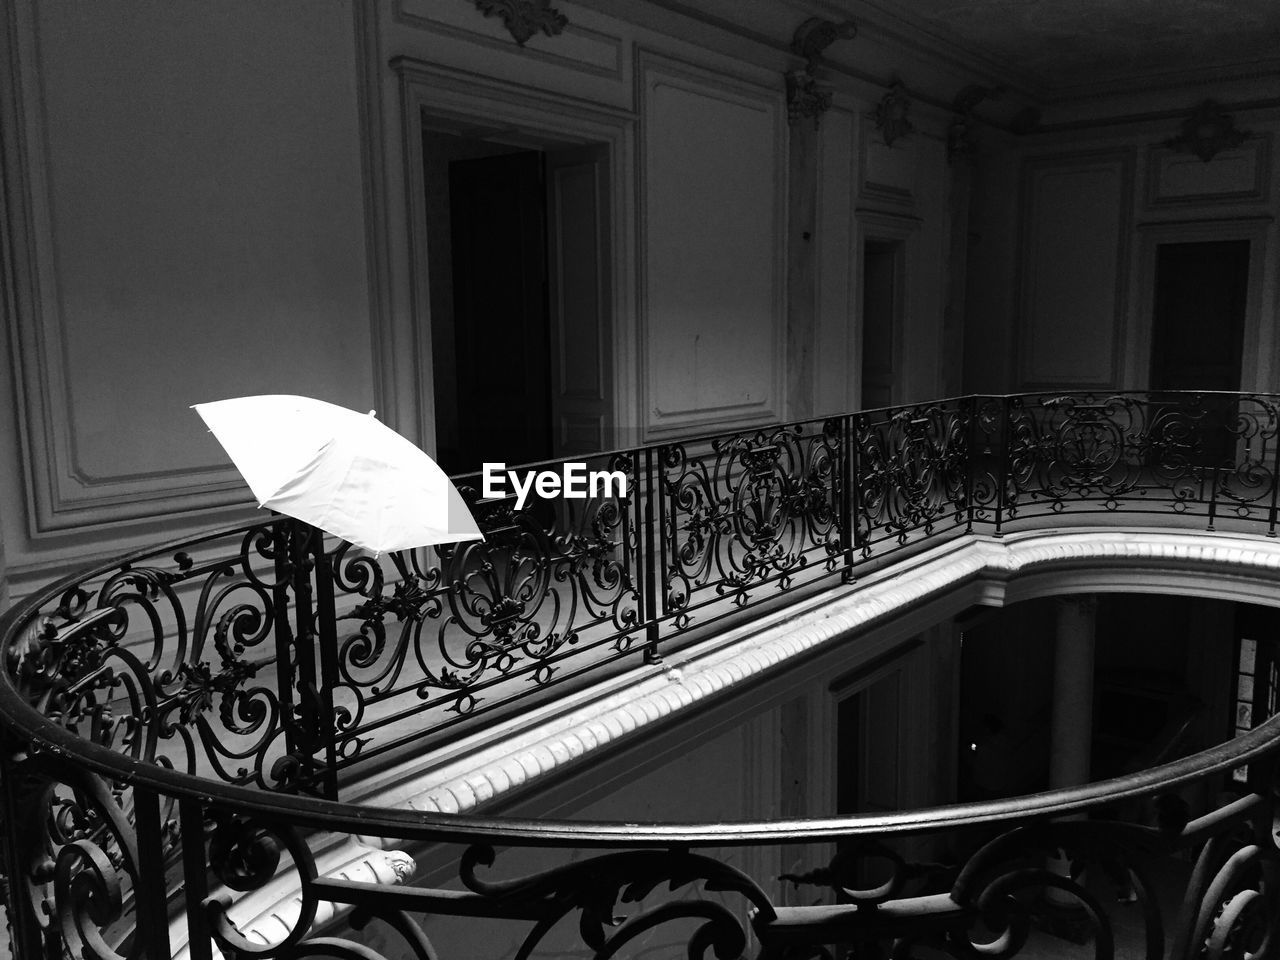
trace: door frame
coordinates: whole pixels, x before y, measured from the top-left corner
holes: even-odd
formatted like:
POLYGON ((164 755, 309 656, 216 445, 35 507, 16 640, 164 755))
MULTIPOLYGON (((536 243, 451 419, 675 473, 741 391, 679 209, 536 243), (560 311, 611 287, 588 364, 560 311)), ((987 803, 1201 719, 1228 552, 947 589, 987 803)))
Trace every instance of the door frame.
POLYGON ((1262 323, 1266 265, 1266 243, 1272 224, 1271 216, 1185 221, 1150 222, 1138 224, 1137 269, 1132 272, 1135 288, 1131 290, 1130 303, 1138 305, 1131 317, 1131 327, 1124 339, 1126 346, 1123 389, 1146 390, 1150 388, 1154 329, 1155 287, 1158 247, 1165 244, 1244 240, 1250 241, 1241 366, 1241 392, 1269 390, 1274 373, 1271 354, 1277 347, 1273 325, 1262 323))
POLYGON ((608 151, 609 253, 606 260, 611 326, 609 333, 613 404, 611 428, 615 436, 624 436, 625 421, 638 411, 635 344, 636 315, 634 162, 635 122, 632 113, 529 87, 444 68, 410 57, 396 57, 390 64, 400 80, 400 115, 406 214, 408 289, 407 309, 396 310, 392 323, 401 330, 398 342, 413 343, 416 403, 419 411, 420 444, 429 451, 435 451, 435 411, 432 380, 431 328, 424 186, 421 173, 424 118, 456 124, 470 136, 501 134, 503 141, 543 149, 602 143, 608 151))
POLYGON ((907 277, 916 275, 919 229, 923 221, 918 217, 857 207, 855 211, 854 267, 856 279, 851 310, 853 321, 848 350, 848 384, 846 397, 849 410, 861 410, 865 359, 863 355, 865 263, 866 246, 869 241, 895 245, 894 311, 891 350, 894 371, 890 403, 894 405, 901 403, 904 395, 906 353, 903 348, 910 325, 912 297, 907 277))

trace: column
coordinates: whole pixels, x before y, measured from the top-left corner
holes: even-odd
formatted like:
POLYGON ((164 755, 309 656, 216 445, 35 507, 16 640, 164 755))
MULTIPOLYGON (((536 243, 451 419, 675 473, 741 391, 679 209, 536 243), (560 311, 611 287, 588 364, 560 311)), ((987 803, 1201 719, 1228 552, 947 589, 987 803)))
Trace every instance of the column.
POLYGON ((4 534, 2 525, 0 525, 0 612, 8 607, 9 603, 9 596, 5 557, 4 534))
POLYGON ((786 322, 788 373, 786 419, 804 419, 814 415, 814 375, 815 319, 817 298, 816 235, 819 163, 819 130, 822 114, 830 108, 833 95, 831 88, 818 80, 823 52, 837 39, 852 39, 858 31, 852 21, 838 23, 811 16, 796 29, 791 45, 792 52, 806 63, 784 74, 789 122, 788 215, 788 296, 786 322))
MULTIPOLYGON (((1090 779, 1093 699, 1093 680, 1097 598, 1090 595, 1071 595, 1057 598, 1053 690, 1050 739, 1050 789, 1086 784, 1090 779)), ((1050 887, 1046 899, 1058 912, 1048 920, 1050 932, 1079 943, 1083 933, 1081 904, 1067 892, 1050 887)), ((1060 853, 1046 864, 1050 869, 1064 876, 1068 875, 1071 863, 1060 853)))
POLYGON ((1056 626, 1052 714, 1051 724, 1050 787, 1055 788, 1085 784, 1090 778, 1093 701, 1094 654, 1097 600, 1092 594, 1059 597, 1056 606, 1056 626))
POLYGON ((816 115, 813 120, 791 121, 789 141, 787 334, 787 419, 803 419, 811 417, 814 411, 814 361, 816 290, 816 206, 818 187, 819 128, 816 115))

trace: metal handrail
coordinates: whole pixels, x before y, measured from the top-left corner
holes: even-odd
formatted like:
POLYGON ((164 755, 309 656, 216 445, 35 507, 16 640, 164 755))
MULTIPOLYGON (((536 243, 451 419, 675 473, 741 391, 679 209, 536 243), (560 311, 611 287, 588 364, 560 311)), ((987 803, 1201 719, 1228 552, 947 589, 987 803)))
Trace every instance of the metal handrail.
MULTIPOLYGON (((1241 766, 1265 753, 1272 739, 1280 732, 1280 720, 1273 719, 1240 738, 1180 760, 1107 781, 1000 801, 950 805, 881 815, 720 824, 680 824, 590 823, 583 821, 521 821, 497 817, 401 811, 345 803, 316 796, 297 797, 225 783, 134 760, 76 736, 39 713, 20 696, 8 671, 0 671, 0 729, 54 754, 77 758, 95 772, 128 783, 147 784, 175 797, 209 798, 250 810, 288 816, 308 825, 364 833, 384 829, 420 839, 517 840, 527 844, 605 846, 623 841, 635 847, 746 845, 869 834, 884 834, 1080 812, 1104 803, 1149 794, 1195 779, 1241 766)), ((71 586, 152 557, 256 530, 256 523, 240 523, 95 563, 34 593, 0 615, 0 648, 10 661, 20 627, 71 586)), ((1044 397, 1044 393, 964 396, 954 401, 990 400, 1005 403, 1044 397)), ((1164 391, 1157 396, 1220 397, 1233 400, 1246 395, 1220 391, 1164 391)), ((799 424, 822 423, 822 417, 759 428, 777 432, 799 424)), ((681 443, 709 443, 747 431, 704 436, 681 443)), ((850 416, 872 417, 906 407, 867 411, 850 416)), ((1280 401, 1280 394, 1248 394, 1253 397, 1280 401)), ((1092 394, 1054 393, 1051 397, 1096 396, 1092 394)), ((572 457, 542 463, 564 463, 572 457)), ((1108 399, 1126 394, 1102 394, 1108 399)))
MULTIPOLYGON (((375 568, 293 520, 236 525, 98 562, 31 595, 0 615, 0 732, 6 749, 0 759, 10 877, 46 890, 45 909, 61 914, 63 944, 88 956, 106 955, 83 932, 120 912, 119 871, 132 878, 139 935, 168 943, 166 890, 145 880, 182 866, 192 941, 245 950, 207 887, 209 867, 232 889, 254 889, 269 879, 282 849, 289 849, 299 872, 303 914, 280 951, 302 941, 320 899, 386 916, 423 957, 432 955, 401 910, 420 910, 528 920, 576 903, 587 925, 603 876, 620 891, 659 878, 737 892, 754 906, 754 932, 770 951, 792 942, 874 941, 895 930, 910 937, 922 918, 953 933, 981 916, 990 924, 997 892, 1032 881, 1069 890, 1095 914, 1097 905, 1076 881, 1025 868, 1025 850, 1076 849, 1109 863, 1108 844, 1188 848, 1206 840, 1189 894, 1226 905, 1184 915, 1175 943, 1179 951, 1228 933, 1252 907, 1240 888, 1274 899, 1267 870, 1252 881, 1250 846, 1229 857, 1228 834, 1246 824, 1264 846, 1270 830, 1280 715, 1235 739, 1184 758, 1105 781, 1006 799, 867 815, 707 823, 632 823, 435 813, 340 802, 333 788, 339 731, 338 595, 354 630, 342 647, 381 637, 387 616, 411 622, 455 587, 419 557, 395 556, 396 591, 375 568), (114 590, 171 598, 184 618, 175 588, 200 586, 201 647, 216 646, 224 664, 220 675, 193 653, 140 700, 141 724, 158 709, 156 690, 206 696, 235 689, 256 671, 237 646, 262 644, 274 632, 277 657, 301 650, 281 685, 296 755, 327 770, 323 779, 293 778, 282 792, 175 770, 143 755, 94 742, 33 706, 15 680, 49 667, 54 643, 99 642, 81 622, 90 597, 79 590, 100 578, 96 630, 112 630, 114 590), (318 878, 300 830, 398 838, 413 843, 471 844, 458 866, 467 894, 417 887, 401 892, 318 878), (851 900, 848 907, 775 909, 767 894, 735 868, 692 854, 693 849, 835 842, 847 851, 815 875, 851 900), (1250 771, 1244 797, 1192 822, 1167 820, 1158 828, 1121 827, 1074 819, 1124 800, 1149 797, 1244 766, 1250 771), (911 869, 884 842, 984 826, 1009 830, 969 859, 948 893, 903 899, 911 869), (493 859, 492 845, 604 850, 601 858, 523 880, 488 886, 473 871, 493 859), (50 867, 22 822, 33 799, 48 805, 60 789, 77 811, 50 867), (214 630, 204 600, 238 568, 259 607, 225 614, 214 630), (895 878, 880 889, 853 889, 841 856, 890 856, 895 878), (193 562, 186 551, 238 541, 241 554, 193 562), (991 879, 994 865, 1019 850, 1017 868, 991 879), (176 573, 150 565, 164 553, 175 553, 176 573), (875 912, 891 899, 902 911, 875 912)), ((689 610, 714 623, 735 613, 714 604, 755 605, 748 591, 820 584, 953 536, 1075 512, 1203 516, 1210 528, 1228 519, 1274 535, 1280 510, 1280 395, 1168 392, 1156 394, 1026 394, 970 397, 758 428, 598 455, 631 471, 640 489, 627 501, 594 506, 594 520, 570 529, 544 563, 603 564, 605 581, 631 590, 609 615, 646 659, 689 632, 689 610), (724 511, 748 500, 757 527, 724 511), (711 448, 703 460, 690 460, 693 445, 711 448), (805 552, 826 559, 814 570, 805 552)), ((485 522, 534 536, 540 533, 506 503, 477 503, 485 522)), ((37 914, 20 906, 15 929, 19 957, 44 938, 37 914)), ((725 916, 685 899, 661 916, 700 917, 724 934, 725 916)), ((521 563, 519 540, 492 566, 521 563)), ((656 920, 638 918, 617 943, 656 920)), ((441 564, 463 561, 444 547, 441 564)))

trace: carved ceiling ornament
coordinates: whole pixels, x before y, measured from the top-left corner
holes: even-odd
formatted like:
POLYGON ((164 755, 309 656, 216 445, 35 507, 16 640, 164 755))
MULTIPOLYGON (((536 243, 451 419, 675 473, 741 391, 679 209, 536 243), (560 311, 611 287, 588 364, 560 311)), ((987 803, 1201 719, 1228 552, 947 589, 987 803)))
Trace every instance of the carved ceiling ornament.
POLYGON ((1182 152, 1192 153, 1207 163, 1222 150, 1239 147, 1253 132, 1236 129, 1233 117, 1225 112, 1220 104, 1212 100, 1205 100, 1183 121, 1180 134, 1176 137, 1163 141, 1163 145, 1182 152))
POLYGON ((894 79, 876 108, 874 115, 876 128, 880 131, 886 146, 892 146, 893 142, 912 132, 915 129, 908 116, 911 100, 904 84, 900 79, 894 79))
POLYGON ((816 130, 819 126, 821 116, 832 105, 833 93, 831 89, 818 81, 804 69, 789 71, 785 76, 786 84, 788 119, 793 125, 803 119, 812 118, 816 130))
POLYGON ((838 23, 814 17, 803 22, 796 30, 791 43, 792 52, 806 61, 805 67, 786 72, 785 77, 789 123, 795 124, 802 119, 813 118, 815 129, 819 127, 821 115, 831 106, 833 94, 831 88, 817 80, 816 74, 823 51, 837 39, 850 39, 857 35, 857 26, 852 20, 838 23))
POLYGON ((499 16, 515 41, 522 46, 539 31, 549 36, 559 35, 568 24, 568 18, 550 6, 550 0, 475 0, 476 9, 486 17, 499 16))
POLYGON ((961 90, 954 99, 952 121, 948 129, 947 146, 947 158, 949 163, 971 156, 976 146, 973 130, 975 120, 974 111, 978 104, 989 98, 997 98, 1004 92, 1002 87, 989 87, 976 84, 970 84, 961 90))

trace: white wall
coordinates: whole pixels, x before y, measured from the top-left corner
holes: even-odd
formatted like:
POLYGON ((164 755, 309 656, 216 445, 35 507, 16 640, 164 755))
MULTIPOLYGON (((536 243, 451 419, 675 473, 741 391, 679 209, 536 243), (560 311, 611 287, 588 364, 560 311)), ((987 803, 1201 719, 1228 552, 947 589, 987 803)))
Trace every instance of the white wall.
MULTIPOLYGON (((429 450, 434 446, 431 289, 419 136, 421 110, 516 145, 604 143, 609 151, 615 434, 624 444, 788 418, 786 324, 788 127, 782 73, 799 65, 787 45, 804 12, 771 0, 683 14, 642 3, 556 4, 571 22, 563 34, 515 45, 497 17, 484 18, 468 0, 381 0, 377 3, 85 3, 19 1, 5 42, 21 82, 5 89, 5 176, 12 204, 7 266, 18 280, 4 318, 12 353, 0 376, 18 402, 0 417, 0 513, 7 581, 15 598, 84 561, 253 515, 245 489, 187 407, 193 402, 253 392, 298 392, 368 409, 429 450)), ((861 40, 830 52, 836 105, 825 120, 814 243, 819 263, 814 413, 847 410, 858 396, 859 251, 869 215, 898 217, 911 237, 901 399, 926 399, 938 390, 946 240, 945 103, 973 74, 888 40, 861 40), (917 132, 887 149, 870 120, 892 63, 928 92, 912 107, 917 132)))
POLYGON ((374 400, 352 5, 281 2, 87 4, 22 0, 15 7, 16 32, 8 38, 18 82, 9 88, 4 121, 14 299, 5 316, 11 352, 5 355, 3 393, 18 400, 0 415, 0 512, 9 575, 16 594, 89 556, 225 517, 248 497, 189 404, 243 394, 295 391, 358 407, 374 400))

